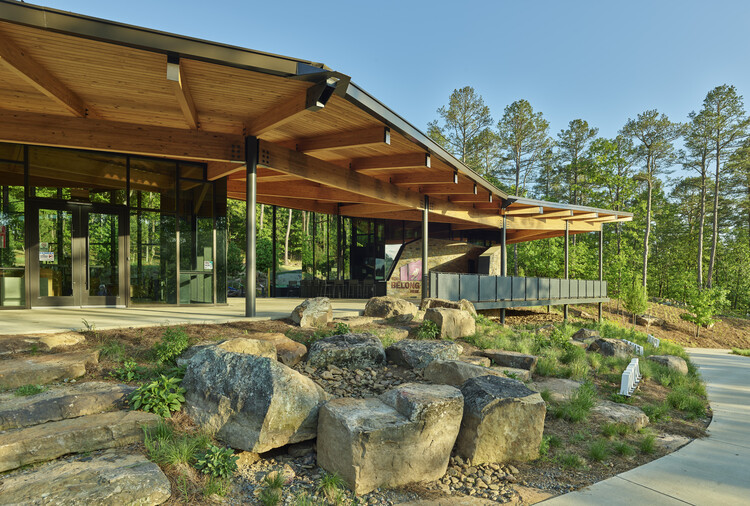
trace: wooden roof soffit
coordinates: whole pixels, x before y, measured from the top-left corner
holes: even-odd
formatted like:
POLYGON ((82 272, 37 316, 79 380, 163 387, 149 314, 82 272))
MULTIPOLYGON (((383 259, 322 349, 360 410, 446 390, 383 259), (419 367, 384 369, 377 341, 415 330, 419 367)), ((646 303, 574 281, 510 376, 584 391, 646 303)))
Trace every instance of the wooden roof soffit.
POLYGON ((524 231, 521 231, 509 233, 506 239, 506 243, 510 244, 554 237, 562 235, 565 232, 559 231, 522 230, 524 231))
POLYGON ((449 183, 447 184, 433 184, 421 186, 418 187, 418 192, 429 195, 458 195, 462 194, 469 195, 477 195, 477 189, 476 184, 470 183, 459 183, 457 184, 449 183))
POLYGON ((556 211, 546 212, 542 214, 535 215, 532 217, 539 219, 561 218, 574 216, 573 210, 563 210, 561 211, 556 211))
POLYGON ((245 135, 259 137, 266 133, 276 129, 297 118, 304 113, 317 111, 323 109, 332 95, 342 86, 344 90, 348 85, 348 79, 344 79, 340 85, 340 78, 326 75, 304 93, 300 93, 273 106, 255 118, 245 124, 245 135))
POLYGON ((405 169, 422 169, 431 167, 431 157, 429 153, 417 152, 419 153, 411 153, 395 155, 379 156, 354 159, 350 165, 351 169, 359 173, 363 173, 405 169))
POLYGON ((244 163, 244 138, 239 135, 222 134, 189 129, 142 125, 89 118, 85 119, 52 115, 4 111, 0 110, 0 142, 22 143, 118 152, 150 156, 225 162, 229 161, 244 163))
POLYGON ((429 185, 436 184, 436 185, 449 184, 458 185, 458 171, 451 172, 445 171, 435 172, 423 174, 401 174, 390 176, 390 182, 398 186, 414 186, 429 185))
POLYGON ((493 201, 493 197, 492 193, 486 192, 480 192, 482 193, 467 195, 462 195, 450 196, 448 201, 455 203, 481 203, 485 202, 492 203, 493 201))
MULTIPOLYGON (((541 206, 533 206, 529 207, 510 209, 505 209, 502 214, 508 216, 519 215, 543 215, 545 209, 541 206)), ((543 216, 536 216, 541 217, 543 216)))
POLYGON ((587 220, 594 219, 599 217, 599 213, 592 212, 594 213, 589 213, 575 214, 572 216, 564 217, 559 218, 565 221, 570 221, 587 220))
MULTIPOLYGON (((391 204, 411 209, 419 209, 423 206, 424 196, 416 192, 406 190, 395 185, 307 155, 278 145, 261 140, 259 144, 259 167, 264 167, 300 177, 309 181, 336 188, 391 204)), ((472 209, 467 209, 443 200, 435 199, 431 201, 430 211, 451 218, 499 227, 501 220, 499 216, 472 209)))
POLYGON ((221 162, 207 162, 207 178, 210 182, 224 177, 227 177, 240 172, 244 172, 247 165, 243 163, 221 162))
POLYGON ((4 34, 0 33, 0 60, 12 71, 37 90, 63 107, 72 115, 81 118, 86 117, 90 111, 81 98, 44 67, 30 57, 27 53, 4 34))
POLYGON ((200 129, 200 124, 195 105, 184 75, 183 68, 180 64, 179 57, 170 55, 167 59, 166 77, 175 96, 188 126, 192 129, 200 129))
POLYGON ((381 126, 379 127, 344 132, 323 136, 297 140, 296 145, 297 151, 307 153, 345 148, 390 145, 391 141, 390 132, 390 128, 381 126))

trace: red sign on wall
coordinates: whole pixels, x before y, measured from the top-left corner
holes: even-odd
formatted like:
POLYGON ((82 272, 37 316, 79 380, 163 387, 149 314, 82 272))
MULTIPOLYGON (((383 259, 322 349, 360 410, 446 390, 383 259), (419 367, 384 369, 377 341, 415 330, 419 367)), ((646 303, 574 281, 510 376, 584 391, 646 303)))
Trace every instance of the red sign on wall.
POLYGON ((6 248, 7 236, 7 229, 5 225, 0 225, 0 248, 6 248))

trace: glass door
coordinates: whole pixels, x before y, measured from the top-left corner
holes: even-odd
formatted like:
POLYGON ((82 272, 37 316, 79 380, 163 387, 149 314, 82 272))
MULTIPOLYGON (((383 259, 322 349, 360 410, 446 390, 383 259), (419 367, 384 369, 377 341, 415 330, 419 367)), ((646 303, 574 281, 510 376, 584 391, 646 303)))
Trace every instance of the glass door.
POLYGON ((112 306, 125 304, 125 248, 126 222, 123 211, 106 206, 86 206, 67 203, 54 204, 46 203, 37 205, 31 216, 37 223, 31 223, 32 236, 31 256, 32 306, 78 306, 101 305, 112 306))

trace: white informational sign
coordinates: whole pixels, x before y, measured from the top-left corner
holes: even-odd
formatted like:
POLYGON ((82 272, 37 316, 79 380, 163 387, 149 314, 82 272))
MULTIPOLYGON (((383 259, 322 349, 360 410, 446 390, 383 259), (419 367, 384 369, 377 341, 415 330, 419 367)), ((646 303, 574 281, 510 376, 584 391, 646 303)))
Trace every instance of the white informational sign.
POLYGON ((54 262, 55 258, 54 259, 55 255, 54 252, 52 252, 40 251, 39 256, 39 261, 42 262, 54 262))
POLYGON ((204 270, 213 270, 213 261, 207 260, 205 260, 204 263, 204 270))

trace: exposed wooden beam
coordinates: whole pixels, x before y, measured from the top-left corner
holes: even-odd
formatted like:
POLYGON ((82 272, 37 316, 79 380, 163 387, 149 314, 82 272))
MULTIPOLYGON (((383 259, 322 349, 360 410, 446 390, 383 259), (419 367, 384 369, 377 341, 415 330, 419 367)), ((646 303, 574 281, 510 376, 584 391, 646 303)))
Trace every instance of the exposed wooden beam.
POLYGON ((507 216, 518 215, 534 215, 543 214, 544 210, 543 206, 533 206, 531 207, 523 208, 507 209, 502 213, 507 216))
POLYGON ((113 121, 5 111, 0 110, 0 142, 9 142, 119 152, 142 155, 210 161, 244 161, 244 140, 242 136, 176 128, 139 125, 113 121))
POLYGON ((500 206, 499 202, 477 202, 479 203, 474 203, 473 206, 475 209, 486 210, 493 210, 499 212, 500 210, 499 206, 500 206))
POLYGON ((312 152, 337 149, 358 147, 390 145, 390 129, 387 127, 376 127, 362 130, 348 131, 340 133, 311 138, 301 139, 295 142, 297 151, 308 153, 312 152))
MULTIPOLYGON (((257 198, 257 202, 261 204, 274 205, 291 209, 301 210, 327 214, 336 214, 338 205, 330 202, 322 202, 311 200, 299 200, 281 197, 264 196, 258 195, 257 198)), ((240 200, 245 200, 243 193, 243 198, 240 200)))
MULTIPOLYGON (((534 217, 518 216, 507 216, 506 221, 509 230, 556 230, 560 231, 565 229, 565 222, 561 218, 555 219, 541 220, 534 217)), ((588 232, 595 231, 600 229, 600 225, 581 221, 569 221, 569 227, 571 231, 575 231, 588 232)))
POLYGON ((4 62, 8 68, 37 90, 63 107, 74 116, 81 118, 86 117, 88 108, 81 98, 73 91, 45 68, 33 59, 4 34, 0 33, 0 60, 4 62))
POLYGON ((282 126, 287 123, 308 112, 306 93, 300 93, 291 98, 278 103, 247 123, 245 127, 246 134, 252 136, 260 136, 282 126))
POLYGON ((554 237, 559 236, 564 234, 564 231, 533 231, 521 231, 508 234, 506 239, 506 243, 511 244, 554 237))
POLYGON ((390 170, 431 168, 431 158, 429 153, 410 153, 406 154, 370 157, 368 158, 360 158, 352 160, 351 165, 352 170, 359 172, 366 172, 390 170))
POLYGON ((400 186, 415 186, 437 184, 458 184, 458 177, 457 172, 439 171, 441 172, 433 171, 429 173, 399 174, 391 176, 390 179, 391 183, 400 186))
POLYGON ((476 195, 476 186, 472 183, 462 183, 456 184, 451 183, 447 184, 432 184, 417 187, 419 192, 429 195, 458 195, 462 194, 471 195, 476 195))
POLYGON ((460 203, 491 202, 493 201, 493 197, 491 193, 485 193, 483 192, 479 194, 449 196, 449 202, 460 203))
POLYGON ((562 220, 570 221, 587 220, 598 217, 598 213, 593 212, 595 213, 586 213, 565 217, 559 218, 562 220))
POLYGON ((573 216, 574 214, 572 210, 564 210, 562 211, 556 211, 546 212, 540 215, 533 216, 534 218, 541 219, 557 218, 573 216))
POLYGON ((191 129, 196 129, 200 128, 200 123, 194 102, 185 78, 182 65, 180 65, 179 60, 171 61, 168 58, 167 66, 166 77, 175 96, 185 119, 191 129))
MULTIPOLYGON (((352 171, 348 169, 265 141, 261 141, 259 166, 295 175, 311 181, 330 186, 389 203, 413 209, 419 209, 423 206, 424 196, 418 193, 409 191, 387 182, 352 171)), ((439 199, 431 199, 430 212, 455 219, 483 223, 493 226, 500 226, 501 220, 499 216, 485 213, 474 209, 467 209, 439 199)))
POLYGON ((245 171, 245 164, 226 162, 207 162, 207 177, 209 181, 213 181, 223 177, 227 177, 242 171, 245 171))
POLYGON ((618 217, 615 215, 611 215, 613 216, 608 216, 600 217, 593 219, 586 220, 587 222, 592 223, 601 223, 614 222, 618 220, 618 217))
POLYGON ((461 223, 463 224, 458 224, 452 225, 451 229, 457 231, 466 230, 483 229, 492 228, 487 226, 479 224, 467 224, 461 223))
POLYGON ((342 205, 339 210, 342 215, 351 216, 367 216, 379 213, 406 210, 410 210, 407 207, 382 203, 374 204, 376 203, 370 203, 366 204, 352 204, 342 205))
POLYGON ((265 195, 313 200, 323 200, 335 202, 346 202, 377 203, 379 200, 360 195, 339 189, 326 186, 305 181, 294 181, 296 182, 269 183, 265 182, 261 183, 257 183, 257 191, 258 195, 265 195))

